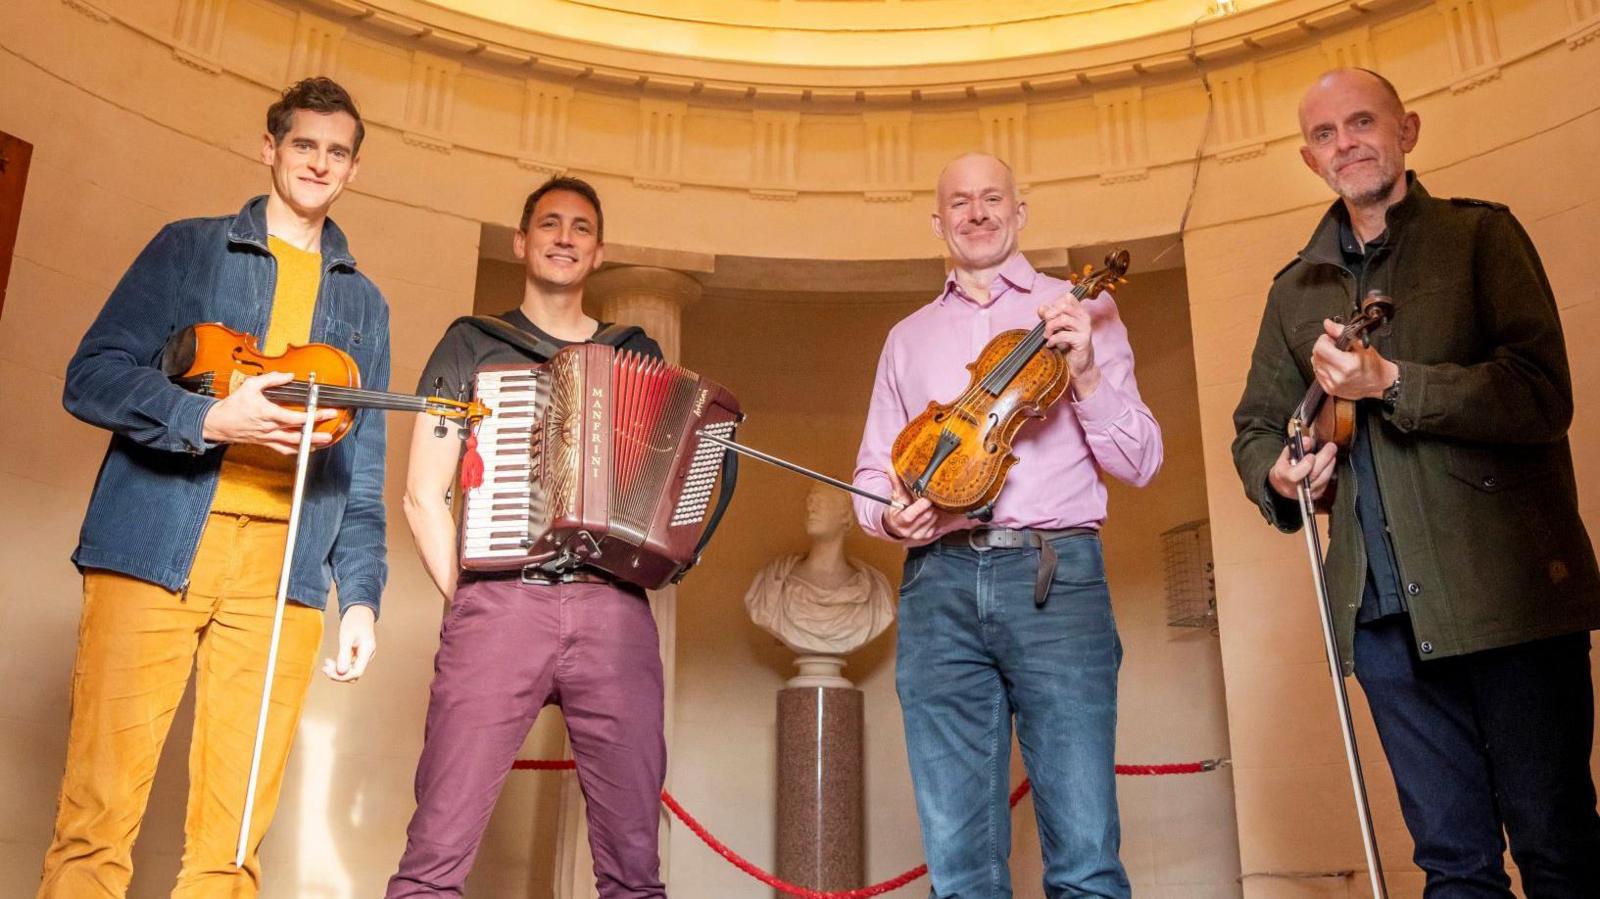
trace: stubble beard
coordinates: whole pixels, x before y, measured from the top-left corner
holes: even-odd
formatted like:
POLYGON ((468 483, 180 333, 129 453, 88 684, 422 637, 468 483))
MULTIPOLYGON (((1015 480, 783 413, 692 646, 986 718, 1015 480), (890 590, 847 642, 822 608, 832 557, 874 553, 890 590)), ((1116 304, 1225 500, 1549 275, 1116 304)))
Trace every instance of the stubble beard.
POLYGON ((1340 184, 1336 175, 1327 179, 1330 187, 1345 201, 1355 207, 1364 207, 1374 205, 1388 200, 1399 180, 1400 173, 1385 173, 1379 178, 1378 182, 1369 187, 1363 188, 1353 185, 1340 184))

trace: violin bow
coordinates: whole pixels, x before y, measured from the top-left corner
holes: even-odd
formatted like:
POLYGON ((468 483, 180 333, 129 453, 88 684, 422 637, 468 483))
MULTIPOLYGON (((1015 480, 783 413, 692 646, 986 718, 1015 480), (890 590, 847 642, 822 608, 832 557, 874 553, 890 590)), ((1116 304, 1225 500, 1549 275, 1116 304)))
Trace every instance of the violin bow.
POLYGON ((249 837, 254 808, 270 702, 290 579, 292 558, 295 547, 318 407, 320 386, 314 372, 309 377, 304 409, 305 417, 300 438, 286 540, 275 604, 275 608, 265 675, 247 785, 247 789, 236 850, 235 867, 242 868, 249 851, 249 837))
POLYGON ((879 503, 896 510, 905 508, 905 504, 862 489, 848 483, 778 457, 738 443, 702 429, 698 434, 701 438, 735 452, 824 483, 836 488, 879 503))
MULTIPOLYGON (((1374 899, 1388 899, 1371 813, 1371 809, 1353 726, 1352 714, 1333 622, 1331 602, 1327 586, 1319 532, 1316 522, 1315 505, 1311 495, 1311 476, 1308 470, 1307 476, 1296 485, 1308 554, 1310 558, 1327 663, 1339 714, 1339 723, 1362 835, 1364 853, 1374 899)), ((1296 464, 1306 458, 1304 442, 1310 433, 1310 421, 1300 418, 1299 410, 1289 423, 1288 441, 1290 453, 1296 464)))

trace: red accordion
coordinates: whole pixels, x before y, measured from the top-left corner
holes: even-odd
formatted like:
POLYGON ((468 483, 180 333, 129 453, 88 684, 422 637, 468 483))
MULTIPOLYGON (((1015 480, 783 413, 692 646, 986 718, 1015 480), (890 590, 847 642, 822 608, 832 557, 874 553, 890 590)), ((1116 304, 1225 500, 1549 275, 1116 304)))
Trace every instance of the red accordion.
POLYGON ((476 399, 495 410, 478 425, 477 450, 484 464, 483 482, 465 491, 460 532, 460 560, 465 569, 487 571, 521 569, 533 576, 558 577, 582 565, 651 590, 676 581, 696 563, 731 497, 737 470, 733 455, 698 435, 702 430, 730 440, 742 416, 737 399, 720 385, 654 358, 598 344, 579 344, 563 349, 541 366, 487 366, 476 375, 476 399))

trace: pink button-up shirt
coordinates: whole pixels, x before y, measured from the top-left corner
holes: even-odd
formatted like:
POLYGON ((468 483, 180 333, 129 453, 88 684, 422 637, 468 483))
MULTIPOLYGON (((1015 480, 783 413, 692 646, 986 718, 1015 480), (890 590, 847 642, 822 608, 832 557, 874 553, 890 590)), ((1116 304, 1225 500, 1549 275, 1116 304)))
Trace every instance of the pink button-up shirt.
MULTIPOLYGON (((1100 478, 1102 472, 1139 487, 1149 482, 1160 467, 1163 452, 1159 426, 1140 397, 1134 375, 1134 361, 1126 330, 1109 293, 1084 301, 1091 315, 1094 357, 1103 377, 1099 386, 1086 400, 1074 401, 1070 393, 1047 411, 1045 420, 1025 422, 1015 439, 1014 454, 1018 457, 997 500, 991 525, 1013 528, 1099 527, 1105 519, 1107 491, 1100 478)), ((949 402, 961 393, 971 380, 966 367, 993 337, 1010 329, 1031 330, 1039 321, 1037 309, 1071 291, 1071 283, 1039 273, 1017 252, 1002 266, 990 288, 991 303, 978 305, 949 277, 941 295, 892 327, 881 355, 853 480, 855 486, 886 496, 891 495, 891 448, 906 423, 933 402, 949 402)), ((854 501, 857 517, 866 532, 892 540, 882 526, 883 505, 858 496, 854 501)), ((959 517, 940 530, 953 531, 976 523, 959 517)))

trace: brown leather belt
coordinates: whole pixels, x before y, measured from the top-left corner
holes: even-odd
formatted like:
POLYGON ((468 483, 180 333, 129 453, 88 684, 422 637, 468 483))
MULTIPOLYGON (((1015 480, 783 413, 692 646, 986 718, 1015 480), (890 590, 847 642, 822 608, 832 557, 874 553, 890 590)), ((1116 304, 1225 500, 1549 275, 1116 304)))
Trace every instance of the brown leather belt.
POLYGON ((943 535, 937 542, 945 545, 965 547, 981 552, 996 549, 1037 548, 1041 551, 1036 574, 1034 600, 1036 607, 1043 607, 1048 596, 1058 558, 1051 541, 1065 537, 1099 534, 1096 528, 1079 527, 1060 529, 1017 529, 980 526, 975 528, 956 531, 943 535))

